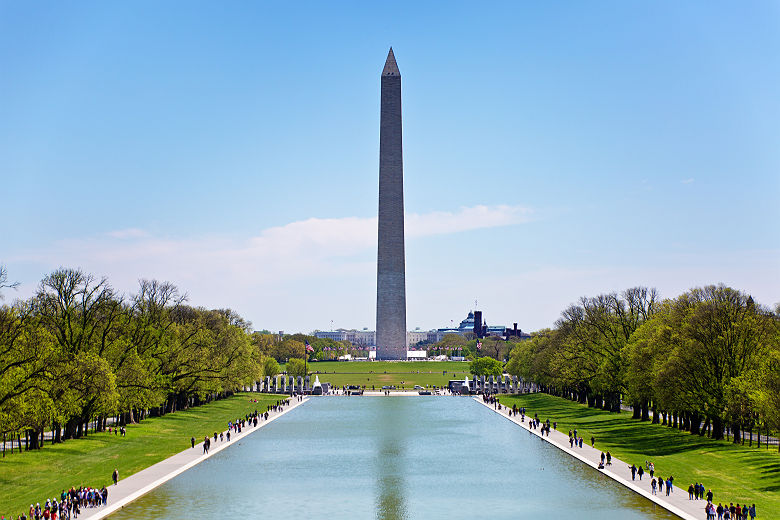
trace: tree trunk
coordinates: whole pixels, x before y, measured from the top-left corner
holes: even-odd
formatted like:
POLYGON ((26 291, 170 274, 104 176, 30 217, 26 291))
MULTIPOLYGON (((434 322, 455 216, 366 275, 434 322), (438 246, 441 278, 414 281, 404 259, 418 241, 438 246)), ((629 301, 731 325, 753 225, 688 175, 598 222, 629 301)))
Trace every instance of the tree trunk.
POLYGON ((27 451, 37 449, 39 448, 39 441, 38 432, 29 428, 26 432, 27 438, 27 451))
POLYGON ((633 403, 632 401, 632 419, 641 419, 641 406, 638 402, 634 401, 633 403))
POLYGON ((732 423, 731 428, 731 429, 733 433, 733 443, 738 444, 740 443, 741 437, 740 432, 739 425, 732 423))
POLYGON ((723 422, 720 417, 712 417, 712 438, 716 440, 722 440, 724 437, 724 426, 723 422))
POLYGON ((641 402, 641 421, 648 421, 650 420, 649 413, 648 401, 645 400, 641 402))
POLYGON ((690 433, 693 434, 700 435, 701 419, 698 413, 692 413, 690 421, 690 433))
POLYGON ((652 420, 652 424, 659 424, 658 412, 657 405, 653 401, 652 408, 652 413, 653 411, 652 420))

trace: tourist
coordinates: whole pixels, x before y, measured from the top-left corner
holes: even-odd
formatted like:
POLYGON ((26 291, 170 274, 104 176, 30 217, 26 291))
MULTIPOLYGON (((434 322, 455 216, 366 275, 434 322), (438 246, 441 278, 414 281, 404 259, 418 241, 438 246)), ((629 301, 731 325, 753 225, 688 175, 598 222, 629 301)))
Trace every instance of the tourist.
POLYGON ((672 484, 671 480, 667 478, 666 483, 666 496, 669 496, 671 492, 672 484))
POLYGON ((656 495, 657 493, 657 484, 655 479, 651 479, 651 493, 652 495, 656 495))
POLYGON ((195 446, 195 439, 193 435, 191 438, 191 445, 193 449, 195 446))
POLYGON ((663 478, 659 476, 657 479, 659 488, 659 491, 663 493, 664 481, 664 479, 663 478))
POLYGON ((606 454, 606 461, 607 459, 606 465, 609 466, 611 465, 611 455, 610 451, 607 451, 606 454))
POLYGON ((636 475, 637 471, 637 467, 633 464, 632 465, 628 467, 630 468, 632 476, 632 480, 635 480, 636 475))
POLYGON ((602 465, 605 461, 605 453, 603 452, 601 452, 601 456, 600 458, 602 465))
POLYGON ((723 507, 722 503, 719 503, 716 509, 718 520, 722 520, 724 511, 724 507, 723 507))
POLYGON ((751 520, 755 519, 756 517, 756 508, 755 504, 752 504, 749 509, 749 515, 751 520))
POLYGON ((643 474, 644 474, 644 470, 642 466, 640 465, 637 471, 638 477, 639 475, 639 479, 641 482, 642 478, 643 474))
POLYGON ((651 462, 650 462, 648 467, 651 479, 652 478, 654 477, 654 464, 651 462))
POLYGON ((694 486, 691 484, 688 489, 689 496, 689 500, 693 500, 694 496, 694 486))
POLYGON ((112 479, 114 483, 114 485, 117 485, 119 476, 118 469, 115 468, 115 469, 112 474, 112 479))
POLYGON ((591 446, 594 447, 595 447, 595 438, 593 435, 591 438, 591 446))

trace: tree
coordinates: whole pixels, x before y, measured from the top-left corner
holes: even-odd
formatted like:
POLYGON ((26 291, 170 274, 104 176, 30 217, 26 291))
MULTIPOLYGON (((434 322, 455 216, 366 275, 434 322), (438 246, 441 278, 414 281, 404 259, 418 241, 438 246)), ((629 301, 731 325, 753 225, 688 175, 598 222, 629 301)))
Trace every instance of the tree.
MULTIPOLYGON (((16 289, 20 283, 17 282, 8 282, 7 269, 4 265, 0 265, 0 289, 7 288, 11 288, 16 289)), ((3 299, 3 294, 0 290, 0 301, 4 300, 3 299)))
POLYGON ((712 285, 693 289, 672 301, 665 311, 656 315, 667 331, 667 354, 657 369, 656 385, 675 391, 674 402, 668 396, 665 406, 673 406, 672 411, 681 412, 692 433, 698 433, 702 417, 712 422, 712 436, 717 439, 723 438, 725 423, 730 420, 735 442, 740 440, 740 424, 737 413, 729 413, 729 391, 733 403, 739 402, 741 407, 746 405, 744 384, 732 385, 732 380, 749 371, 758 364, 772 338, 775 321, 771 314, 754 303, 748 295, 723 285, 712 285))
POLYGON ((266 357, 263 362, 263 374, 265 377, 269 377, 273 378, 280 373, 280 367, 278 363, 275 358, 271 357, 266 357))
MULTIPOLYGON (((42 326, 50 333, 57 343, 57 355, 63 366, 63 372, 77 377, 80 368, 88 366, 101 368, 93 374, 89 374, 92 383, 54 387, 52 398, 55 403, 65 400, 69 392, 78 392, 74 399, 78 404, 78 410, 70 415, 66 424, 65 438, 78 437, 86 433, 85 425, 98 413, 107 411, 102 404, 115 401, 115 381, 110 371, 102 370, 103 365, 93 360, 101 359, 119 337, 118 331, 122 312, 122 304, 105 278, 97 279, 79 270, 60 268, 43 279, 33 300, 34 311, 42 326), (98 381, 98 377, 108 378, 98 381)), ((69 382, 67 378, 56 378, 61 383, 69 382)))
POLYGON ((473 361, 470 364, 470 373, 479 376, 500 376, 503 371, 503 364, 497 360, 486 356, 473 361))
POLYGON ((286 366, 286 370, 289 375, 296 377, 300 376, 302 377, 307 375, 306 365, 304 360, 299 358, 293 358, 288 361, 286 366))

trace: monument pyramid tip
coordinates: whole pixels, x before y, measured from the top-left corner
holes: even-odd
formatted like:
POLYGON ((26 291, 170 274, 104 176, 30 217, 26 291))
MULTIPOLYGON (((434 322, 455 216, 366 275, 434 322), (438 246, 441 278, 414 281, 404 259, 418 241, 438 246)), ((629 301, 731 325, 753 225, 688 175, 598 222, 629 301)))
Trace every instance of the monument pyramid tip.
POLYGON ((400 72, 397 65, 394 55, 392 47, 390 47, 382 74, 384 76, 400 76, 400 72))

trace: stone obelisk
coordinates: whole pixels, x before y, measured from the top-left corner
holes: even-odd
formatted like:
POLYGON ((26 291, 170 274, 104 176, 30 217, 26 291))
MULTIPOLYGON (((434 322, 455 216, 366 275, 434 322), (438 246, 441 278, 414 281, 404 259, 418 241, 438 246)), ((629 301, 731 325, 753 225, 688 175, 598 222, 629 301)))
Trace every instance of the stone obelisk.
POLYGON ((406 335, 404 222, 401 102, 401 76, 391 47, 381 77, 380 163, 379 174, 378 249, 377 274, 377 309, 376 342, 378 359, 406 359, 407 340, 406 335))

